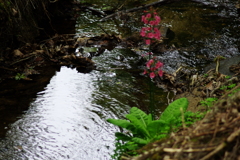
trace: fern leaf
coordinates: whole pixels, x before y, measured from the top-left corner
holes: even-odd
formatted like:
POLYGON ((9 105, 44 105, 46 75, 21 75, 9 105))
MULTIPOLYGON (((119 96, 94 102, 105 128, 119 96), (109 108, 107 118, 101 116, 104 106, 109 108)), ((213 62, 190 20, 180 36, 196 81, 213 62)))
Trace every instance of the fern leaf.
POLYGON ((181 112, 180 108, 182 108, 183 112, 185 112, 188 106, 188 102, 187 98, 182 98, 178 99, 173 102, 165 109, 160 118, 160 120, 162 120, 170 124, 172 123, 181 116, 181 112))

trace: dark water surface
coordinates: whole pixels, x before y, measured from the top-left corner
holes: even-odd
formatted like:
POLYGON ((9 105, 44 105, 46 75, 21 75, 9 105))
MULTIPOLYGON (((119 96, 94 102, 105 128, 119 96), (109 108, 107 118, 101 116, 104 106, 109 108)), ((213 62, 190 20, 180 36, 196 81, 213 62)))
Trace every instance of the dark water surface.
MULTIPOLYGON (((87 74, 79 73, 74 69, 65 67, 57 68, 48 67, 44 72, 50 72, 46 79, 40 80, 41 76, 36 77, 39 81, 30 86, 23 82, 13 81, 8 89, 9 83, 2 86, 1 91, 6 89, 6 94, 0 97, 1 115, 1 124, 0 159, 7 160, 63 160, 67 159, 74 160, 108 160, 113 152, 114 146, 114 133, 119 129, 106 122, 106 118, 123 118, 128 112, 131 107, 136 106, 145 110, 149 104, 149 91, 148 78, 141 75, 142 69, 137 63, 140 56, 143 52, 137 49, 127 49, 118 46, 111 51, 107 50, 101 55, 92 59, 96 62, 97 69, 87 74), (28 89, 23 87, 28 86, 28 89)), ((171 31, 171 35, 168 41, 169 51, 157 56, 165 63, 164 70, 171 72, 180 66, 197 67, 200 71, 218 55, 224 56, 228 58, 239 55, 239 29, 240 25, 238 15, 235 6, 236 1, 227 1, 219 3, 213 1, 197 1, 197 3, 184 1, 159 7, 158 10, 159 14, 162 18, 162 25, 168 26, 171 31)), ((81 14, 77 22, 76 29, 77 34, 87 36, 99 35, 104 32, 97 26, 100 25, 110 33, 121 34, 127 37, 130 33, 139 32, 141 27, 140 18, 143 11, 139 11, 130 14, 126 16, 127 20, 120 17, 113 21, 101 22, 97 21, 102 18, 89 12, 81 14)), ((166 106, 166 94, 160 89, 156 88, 155 105, 157 113, 163 111, 166 106)), ((121 4, 122 1, 97 1, 93 7, 98 8, 108 7, 107 4, 121 4)), ((96 46, 88 49, 95 49, 100 46, 96 46)))

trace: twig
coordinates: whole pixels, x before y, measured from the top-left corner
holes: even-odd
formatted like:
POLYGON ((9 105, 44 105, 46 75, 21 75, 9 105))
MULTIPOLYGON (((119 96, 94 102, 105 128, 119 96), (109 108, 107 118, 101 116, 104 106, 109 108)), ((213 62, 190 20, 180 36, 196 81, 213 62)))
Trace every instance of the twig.
POLYGON ((191 148, 187 149, 177 148, 164 148, 163 151, 166 152, 170 153, 185 152, 189 153, 196 152, 210 151, 216 148, 216 146, 212 146, 214 147, 203 148, 197 149, 199 148, 195 149, 191 148))
POLYGON ((201 159, 199 160, 206 160, 210 158, 215 154, 222 150, 226 145, 234 140, 235 140, 236 137, 240 135, 240 129, 237 130, 230 135, 227 139, 226 142, 222 142, 217 148, 205 156, 201 159))
POLYGON ((2 69, 10 71, 17 72, 16 70, 4 67, 0 66, 0 69, 2 69))
POLYGON ((9 65, 11 66, 15 64, 26 60, 31 58, 35 56, 37 54, 33 53, 35 54, 31 54, 31 55, 27 57, 14 62, 9 65))
POLYGON ((105 30, 101 25, 97 24, 98 27, 103 30, 104 33, 106 34, 110 37, 111 37, 105 30))
POLYGON ((169 91, 167 95, 168 105, 170 104, 169 94, 171 93, 169 91))
POLYGON ((160 147, 155 147, 157 148, 154 148, 149 151, 145 152, 142 154, 136 157, 131 158, 131 160, 145 160, 149 157, 153 155, 158 152, 159 152, 164 148, 160 147))
POLYGON ((207 160, 208 159, 221 150, 227 145, 225 144, 227 143, 223 142, 216 148, 214 149, 216 150, 214 150, 199 160, 207 160))
POLYGON ((159 1, 148 4, 143 6, 137 7, 123 11, 119 11, 105 17, 100 20, 100 21, 104 21, 108 19, 113 17, 122 13, 127 13, 132 12, 143 9, 147 8, 151 6, 162 4, 164 4, 171 3, 177 1, 181 1, 179 0, 159 0, 159 1))

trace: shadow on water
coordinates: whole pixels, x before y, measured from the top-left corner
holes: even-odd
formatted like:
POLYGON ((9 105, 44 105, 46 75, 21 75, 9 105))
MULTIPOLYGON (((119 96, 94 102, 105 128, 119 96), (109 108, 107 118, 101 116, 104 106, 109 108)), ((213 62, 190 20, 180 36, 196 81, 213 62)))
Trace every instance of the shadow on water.
MULTIPOLYGON (((142 69, 137 65, 141 52, 137 50, 129 49, 118 47, 110 51, 107 50, 101 55, 92 59, 96 62, 97 69, 88 74, 78 73, 77 70, 65 67, 57 68, 46 68, 45 73, 49 74, 45 77, 41 75, 35 78, 37 80, 29 83, 18 81, 13 81, 1 86, 1 110, 1 129, 0 158, 8 160, 17 159, 62 160, 69 159, 73 160, 86 159, 110 159, 110 154, 113 153, 114 145, 114 133, 119 130, 106 122, 106 118, 123 118, 130 108, 134 106, 141 108, 148 112, 146 108, 149 104, 149 93, 148 78, 141 75, 142 69)), ((172 71, 182 65, 202 68, 208 63, 217 55, 222 55, 228 57, 238 55, 239 34, 236 30, 239 25, 237 11, 233 9, 233 5, 226 5, 216 8, 215 3, 210 1, 211 5, 203 3, 196 3, 184 1, 179 3, 159 7, 158 11, 162 18, 162 25, 168 26, 174 34, 172 38, 168 40, 169 50, 162 54, 155 53, 165 64, 165 70, 172 71)), ((99 24, 100 17, 87 12, 81 14, 76 26, 76 32, 81 35, 86 36, 93 36, 103 32, 98 25, 102 26, 110 33, 122 34, 127 37, 129 33, 139 32, 142 24, 139 23, 142 11, 140 11, 99 24)), ((159 113, 163 110, 166 105, 166 93, 155 87, 155 107, 159 113)))
POLYGON ((10 124, 16 121, 23 113, 25 111, 29 108, 29 105, 32 101, 35 96, 36 98, 36 93, 43 90, 50 81, 51 78, 60 67, 56 66, 47 66, 49 67, 44 67, 40 70, 44 70, 45 71, 41 75, 37 75, 33 77, 33 81, 17 81, 13 79, 11 80, 5 81, 1 83, 0 98, 0 138, 6 137, 5 136, 5 134, 10 124))

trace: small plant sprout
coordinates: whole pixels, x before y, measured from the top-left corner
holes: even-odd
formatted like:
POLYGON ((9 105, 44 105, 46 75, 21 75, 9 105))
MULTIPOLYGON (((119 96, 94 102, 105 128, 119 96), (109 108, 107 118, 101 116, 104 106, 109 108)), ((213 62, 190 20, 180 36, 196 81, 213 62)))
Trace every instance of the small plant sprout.
POLYGON ((202 75, 205 77, 206 77, 210 76, 207 74, 202 75))
POLYGON ((24 74, 18 73, 17 74, 15 77, 15 80, 20 80, 26 78, 26 76, 24 74))
POLYGON ((225 77, 226 79, 230 79, 232 77, 227 75, 225 77))
POLYGON ((200 103, 202 106, 206 106, 208 109, 213 106, 214 102, 215 102, 219 99, 213 97, 209 97, 211 98, 208 98, 204 100, 200 101, 200 103))

